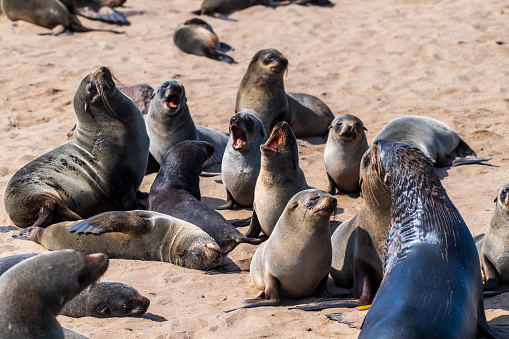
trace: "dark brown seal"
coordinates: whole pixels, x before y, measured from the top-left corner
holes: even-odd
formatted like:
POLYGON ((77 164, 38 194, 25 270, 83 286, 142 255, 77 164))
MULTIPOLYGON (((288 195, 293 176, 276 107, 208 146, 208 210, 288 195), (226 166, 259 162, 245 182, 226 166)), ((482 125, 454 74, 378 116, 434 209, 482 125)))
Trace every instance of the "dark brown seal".
POLYGON ((86 76, 81 83, 74 98, 74 107, 77 119, 77 123, 73 138, 64 144, 34 159, 13 175, 6 187, 4 205, 9 216, 16 226, 24 228, 32 225, 44 227, 56 222, 86 218, 108 210, 129 210, 142 207, 136 198, 137 191, 143 179, 147 164, 149 141, 143 117, 136 105, 116 88, 110 70, 104 66, 96 71, 86 76))
POLYGON ((272 6, 274 0, 204 0, 201 5, 201 9, 193 13, 198 14, 204 14, 214 16, 224 17, 229 14, 235 11, 247 8, 255 5, 259 5, 272 6))
POLYGON ((276 123, 280 121, 285 121, 289 123, 295 135, 300 137, 321 135, 325 136, 334 117, 327 105, 317 97, 301 93, 286 93, 283 78, 288 66, 288 61, 281 52, 274 49, 266 49, 258 52, 254 55, 240 84, 237 94, 235 112, 243 111, 253 113, 262 121, 268 134, 276 123))
MULTIPOLYGON (((18 339, 27 338, 64 338, 64 330, 58 322, 56 318, 64 305, 81 291, 94 282, 105 272, 108 266, 108 258, 103 254, 86 255, 72 250, 64 250, 48 253, 44 253, 23 261, 5 272, 0 278, 0 294, 2 298, 0 305, 0 331, 2 337, 18 339)), ((85 337, 71 331, 76 336, 85 337)), ((66 331, 66 337, 70 331, 66 331)))

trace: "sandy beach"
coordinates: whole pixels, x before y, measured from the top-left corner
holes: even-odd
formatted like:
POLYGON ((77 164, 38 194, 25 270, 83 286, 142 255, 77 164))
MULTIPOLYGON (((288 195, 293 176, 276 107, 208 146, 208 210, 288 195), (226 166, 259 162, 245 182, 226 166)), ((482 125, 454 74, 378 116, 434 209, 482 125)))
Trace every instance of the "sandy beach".
MULTIPOLYGON (((221 40, 235 48, 228 54, 239 63, 231 64, 183 53, 173 43, 172 34, 177 25, 195 16, 191 12, 200 8, 200 0, 129 0, 118 10, 127 16, 131 26, 119 27, 79 17, 85 27, 121 30, 126 33, 118 35, 104 32, 65 34, 58 36, 39 36, 49 30, 26 22, 13 22, 0 13, 0 201, 11 176, 29 161, 65 142, 67 133, 76 123, 72 102, 77 86, 87 74, 102 66, 108 66, 122 84, 146 83, 155 88, 162 81, 175 78, 185 86, 189 109, 196 124, 228 133, 228 121, 234 113, 237 88, 253 55, 261 49, 276 48, 289 59, 289 69, 285 77, 286 91, 312 94, 323 100, 336 116, 347 113, 355 115, 364 122, 369 143, 386 123, 401 115, 426 115, 447 123, 482 157, 493 157, 487 164, 437 169, 446 191, 474 235, 484 232, 489 223, 498 189, 509 180, 509 5, 503 0, 450 1, 440 0, 390 0, 368 1, 334 0, 334 7, 288 5, 274 8, 256 6, 234 13, 226 20, 204 16, 221 40)), ((353 309, 340 309, 311 312, 287 309, 291 306, 316 300, 312 298, 300 300, 285 299, 281 306, 239 310, 229 313, 222 312, 240 306, 243 300, 257 296, 259 292, 252 283, 248 272, 212 275, 166 263, 113 259, 102 280, 126 282, 152 301, 147 314, 140 318, 113 318, 107 319, 58 317, 62 325, 94 338, 239 338, 277 337, 281 338, 326 337, 356 338, 366 312, 353 309), (342 312, 344 323, 328 320, 325 314, 342 312)), ((324 143, 321 137, 299 139, 300 164, 310 185, 322 189, 328 188, 323 159, 324 143)), ((17 232, 2 206, 0 213, 0 256, 29 252, 45 252, 44 248, 34 243, 12 238, 17 232)), ((509 300, 506 294, 485 300, 486 315, 490 325, 502 324, 509 329, 509 300)), ((203 201, 212 206, 223 205, 226 195, 223 185, 215 182, 219 177, 207 177, 200 182, 203 201)), ((342 221, 354 216, 363 202, 358 194, 337 194, 338 210, 333 220, 342 221)), ((241 244, 227 256, 234 260, 249 259, 257 246, 241 244)), ((251 217, 251 209, 220 211, 229 220, 251 217)), ((156 174, 145 176, 141 190, 148 192, 156 174)))

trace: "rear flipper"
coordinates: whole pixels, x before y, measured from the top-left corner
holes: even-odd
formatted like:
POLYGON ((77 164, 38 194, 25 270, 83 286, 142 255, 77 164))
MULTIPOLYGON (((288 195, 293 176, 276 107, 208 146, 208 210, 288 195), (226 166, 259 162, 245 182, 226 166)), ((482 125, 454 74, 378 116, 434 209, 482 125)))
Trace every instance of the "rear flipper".
POLYGON ((130 25, 130 23, 123 14, 108 6, 102 6, 86 2, 86 5, 82 5, 76 8, 75 10, 77 14, 90 19, 94 20, 98 20, 119 25, 130 25))
POLYGON ((449 156, 454 158, 451 165, 456 166, 466 164, 479 163, 493 159, 491 157, 487 158, 478 158, 476 154, 461 138, 458 145, 449 156))
POLYGON ((213 59, 229 63, 237 63, 233 58, 227 55, 223 52, 219 50, 211 49, 210 50, 206 50, 204 51, 206 56, 212 59, 213 59))

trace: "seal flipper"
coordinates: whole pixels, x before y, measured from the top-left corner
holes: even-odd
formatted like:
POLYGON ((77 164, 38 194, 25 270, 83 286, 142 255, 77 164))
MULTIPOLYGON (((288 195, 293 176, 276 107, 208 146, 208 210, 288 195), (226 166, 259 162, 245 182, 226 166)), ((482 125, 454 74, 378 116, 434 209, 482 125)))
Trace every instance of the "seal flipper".
POLYGON ((218 206, 215 208, 216 210, 233 209, 235 205, 238 205, 232 195, 228 189, 226 189, 227 196, 225 204, 218 206))
POLYGON ((487 158, 481 158, 477 157, 476 153, 461 139, 460 140, 457 147, 451 152, 450 156, 454 158, 451 164, 444 166, 456 166, 466 164, 478 163, 488 161, 492 159, 491 157, 487 158))
POLYGON ((229 63, 237 63, 234 59, 222 52, 222 51, 214 49, 212 47, 208 47, 204 49, 204 53, 206 57, 217 60, 229 63))
POLYGON ((100 234, 108 232, 116 232, 140 234, 150 232, 154 223, 150 219, 154 218, 150 213, 143 211, 137 211, 129 213, 121 211, 114 211, 112 212, 106 212, 87 219, 74 225, 69 231, 78 233, 87 233, 100 234))
POLYGON ((253 299, 248 299, 243 302, 244 306, 230 310, 224 312, 227 313, 234 311, 241 308, 250 308, 266 306, 278 306, 280 303, 280 293, 279 286, 280 284, 278 279, 271 275, 267 274, 265 284, 265 289, 257 298, 253 299))
POLYGON ((51 199, 47 199, 43 204, 40 209, 38 218, 36 222, 31 227, 40 227, 44 228, 52 224, 55 212, 58 213, 62 220, 78 220, 82 219, 80 216, 71 210, 61 202, 57 202, 51 199))
POLYGON ((245 236, 248 238, 258 237, 261 231, 261 226, 258 219, 256 212, 256 211, 253 207, 253 213, 250 226, 248 230, 244 235, 245 236))
POLYGON ((334 181, 327 172, 326 174, 327 174, 328 181, 328 185, 327 192, 330 194, 334 194, 336 193, 336 189, 337 187, 334 181))
POLYGON ((222 42, 220 42, 219 45, 218 50, 224 53, 225 53, 232 50, 232 47, 226 43, 222 42))
POLYGON ((92 20, 98 20, 119 25, 130 25, 130 23, 123 14, 108 6, 104 6, 93 4, 89 2, 82 2, 74 9, 77 14, 92 20))
POLYGON ((485 291, 492 291, 496 289, 498 287, 499 283, 499 274, 496 268, 490 260, 484 255, 483 254, 482 260, 483 260, 482 264, 485 277, 485 281, 484 288, 485 291))

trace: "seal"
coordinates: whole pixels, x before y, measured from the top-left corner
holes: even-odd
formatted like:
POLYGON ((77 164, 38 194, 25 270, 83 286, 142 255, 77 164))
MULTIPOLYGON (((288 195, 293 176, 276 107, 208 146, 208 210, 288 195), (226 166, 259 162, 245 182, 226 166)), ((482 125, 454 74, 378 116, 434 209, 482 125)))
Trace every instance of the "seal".
POLYGON ((509 283, 509 250, 509 232, 507 231, 509 226, 509 182, 506 182, 500 189, 495 200, 495 207, 488 227, 485 234, 482 234, 475 237, 476 243, 480 257, 481 268, 484 274, 485 282, 484 289, 488 291, 495 290, 501 282, 502 284, 509 283))
POLYGON ((214 147, 210 144, 202 141, 186 140, 170 148, 158 173, 151 187, 147 203, 147 210, 163 213, 196 225, 212 237, 219 245, 223 253, 227 253, 233 249, 240 243, 246 242, 254 244, 260 244, 259 239, 250 239, 241 234, 231 223, 227 222, 223 216, 210 207, 201 202, 201 195, 199 185, 199 176, 205 163, 214 154, 214 147))
POLYGON ((146 123, 147 132, 150 138, 150 153, 152 158, 150 166, 156 173, 162 163, 166 154, 171 147, 184 140, 199 140, 211 143, 214 147, 215 151, 213 157, 206 165, 204 170, 214 172, 220 172, 220 167, 225 149, 229 139, 227 135, 211 129, 195 125, 189 111, 184 86, 176 80, 173 79, 164 81, 157 86, 150 104, 147 116, 146 123))
POLYGON ((331 194, 335 194, 337 190, 342 192, 351 193, 360 191, 359 178, 359 170, 362 157, 369 147, 367 141, 365 133, 366 129, 361 120, 353 115, 345 114, 335 118, 330 126, 324 153, 324 162, 329 184, 327 191, 331 194))
POLYGON ((307 94, 299 93, 286 93, 283 80, 283 76, 287 69, 288 61, 281 52, 274 49, 265 49, 256 53, 252 59, 238 89, 235 112, 243 111, 253 113, 262 121, 268 134, 276 123, 280 121, 287 121, 297 137, 316 136, 325 136, 334 117, 331 111, 325 103, 318 98, 307 94))
POLYGON ((432 118, 424 116, 408 116, 399 117, 390 122, 375 136, 375 140, 382 139, 389 140, 395 142, 405 142, 418 148, 433 161, 436 167, 442 167, 455 166, 464 164, 477 163, 490 160, 492 158, 478 158, 476 154, 458 135, 452 128, 442 122, 432 118))
POLYGON ((58 35, 66 31, 77 32, 104 31, 114 33, 122 33, 113 30, 93 29, 87 28, 82 25, 75 14, 81 15, 91 19, 122 25, 130 24, 123 14, 110 7, 111 6, 118 6, 126 1, 106 0, 29 0, 22 1, 12 0, 2 0, 1 3, 2 10, 11 21, 23 20, 49 29, 56 29, 54 33, 58 35))
POLYGON ((81 83, 74 98, 74 107, 77 119, 77 123, 73 138, 62 145, 34 159, 14 174, 7 185, 4 198, 5 209, 14 224, 19 227, 24 228, 32 225, 42 227, 65 220, 77 220, 112 210, 131 210, 141 206, 135 196, 143 178, 147 166, 149 141, 143 117, 136 105, 116 88, 109 68, 102 67, 96 71, 86 76, 81 83))
POLYGON ((159 261, 169 262, 184 267, 207 270, 220 264, 222 259, 222 255, 218 244, 207 234, 195 225, 167 215, 155 212, 134 210, 135 211, 118 211, 106 212, 82 221, 75 221, 58 223, 45 228, 31 227, 21 231, 19 237, 33 241, 52 251, 67 248, 71 248, 86 253, 92 253, 100 251, 112 258, 159 261))
MULTIPOLYGON (((88 255, 71 250, 64 250, 50 253, 39 254, 32 258, 26 259, 5 272, 0 278, 0 293, 2 300, 0 307, 0 330, 3 337, 14 338, 64 338, 64 330, 58 322, 56 318, 63 306, 67 302, 88 286, 97 280, 106 270, 108 266, 108 259, 106 255, 99 253, 88 255)), ((77 337, 85 338, 85 336, 66 329, 65 331, 66 337, 71 334, 77 337)))
POLYGON ((229 63, 236 63, 234 59, 223 52, 232 48, 227 45, 220 43, 218 37, 209 24, 202 20, 197 18, 193 18, 177 26, 174 32, 173 37, 174 42, 177 47, 184 52, 190 54, 194 54, 200 56, 205 56, 209 58, 229 63))
POLYGON ((329 226, 329 220, 337 205, 337 200, 324 191, 309 188, 294 195, 287 204, 270 237, 256 251, 251 262, 250 269, 251 278, 255 286, 263 291, 258 298, 245 300, 243 308, 263 306, 274 306, 279 304, 281 297, 290 298, 303 298, 312 295, 318 288, 321 282, 326 281, 331 262, 331 246, 329 226))
POLYGON ((270 236, 287 203, 296 193, 309 188, 303 172, 299 166, 298 149, 297 141, 288 123, 283 121, 278 123, 273 129, 271 134, 266 143, 260 146, 261 154, 261 163, 260 172, 256 182, 252 217, 249 229, 245 235, 249 238, 258 236, 261 230, 266 236, 270 236))
POLYGON ((6 257, 0 258, 0 276, 4 273, 9 269, 22 261, 35 256, 37 254, 33 253, 25 253, 21 254, 11 255, 6 257))
POLYGON ((226 189, 227 195, 226 204, 219 208, 232 208, 236 205, 242 207, 251 207, 253 204, 255 187, 261 164, 261 156, 260 145, 267 141, 267 136, 262 122, 255 115, 245 112, 238 112, 230 120, 229 130, 230 134, 229 140, 223 156, 221 167, 222 181, 226 189))
POLYGON ((247 8, 256 5, 273 6, 273 0, 204 0, 201 5, 200 10, 193 12, 194 14, 203 15, 203 14, 213 16, 224 17, 232 12, 247 8))
POLYGON ((439 338, 475 338, 477 331, 491 336, 484 312, 481 272, 475 244, 468 228, 444 189, 430 159, 418 149, 407 144, 390 142, 386 140, 376 140, 366 158, 372 169, 391 191, 392 216, 385 249, 383 279, 365 319, 359 338, 410 338, 414 337, 439 338))

